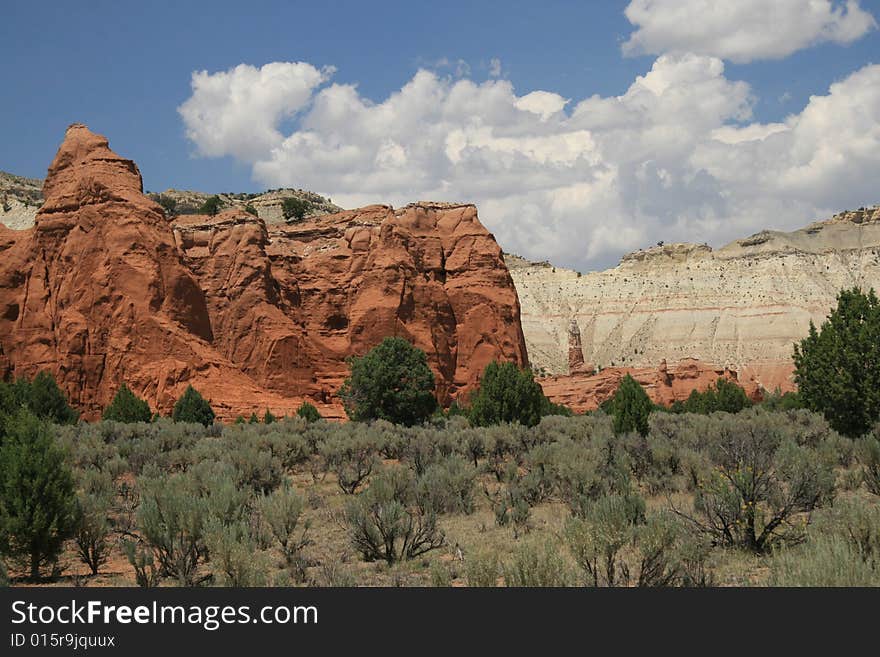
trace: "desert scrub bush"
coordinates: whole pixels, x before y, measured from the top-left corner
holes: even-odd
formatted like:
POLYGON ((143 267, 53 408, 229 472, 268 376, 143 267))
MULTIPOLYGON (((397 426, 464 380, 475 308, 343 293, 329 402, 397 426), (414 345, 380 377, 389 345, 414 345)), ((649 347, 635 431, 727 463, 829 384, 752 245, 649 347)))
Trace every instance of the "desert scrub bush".
POLYGON ((798 444, 798 431, 777 422, 766 414, 743 412, 713 425, 708 451, 712 464, 711 470, 702 473, 697 485, 692 513, 676 512, 711 537, 716 544, 743 547, 755 552, 766 551, 776 541, 800 541, 811 511, 834 498, 833 460, 826 451, 798 444))
POLYGON ((26 410, 21 410, 5 422, 5 435, 0 443, 0 553, 27 570, 31 579, 39 579, 42 570, 49 565, 54 569, 64 543, 75 529, 76 515, 76 501, 73 477, 62 450, 56 443, 52 427, 26 410))
POLYGON ((237 587, 245 587, 266 586, 269 561, 265 553, 260 551, 248 524, 242 521, 225 524, 213 517, 207 524, 205 534, 205 544, 210 557, 210 566, 213 582, 222 586, 237 587))
POLYGON ((569 567, 559 550, 557 544, 549 540, 526 542, 517 547, 509 559, 504 562, 502 568, 505 585, 509 587, 557 587, 570 586, 572 582, 569 567))
POLYGON ((851 587, 880 586, 880 572, 864 560, 858 549, 845 539, 837 535, 819 536, 801 545, 782 549, 776 553, 770 563, 769 585, 787 587, 803 586, 808 587, 851 587))
POLYGON ((112 545, 110 538, 113 528, 110 516, 116 491, 111 477, 108 473, 93 469, 77 472, 78 486, 74 540, 77 556, 89 568, 92 575, 96 575, 108 559, 112 545))
POLYGON ((809 528, 807 539, 803 544, 787 549, 777 549, 771 561, 770 585, 780 586, 880 586, 880 506, 867 500, 855 497, 845 500, 840 500, 832 507, 818 512, 815 524, 809 528))
POLYGON ((296 577, 298 581, 304 581, 306 561, 301 551, 312 542, 308 535, 311 523, 303 518, 304 500, 290 485, 284 485, 271 493, 258 498, 256 507, 263 523, 279 546, 287 567, 296 577))
POLYGON ((437 461, 428 467, 418 481, 417 486, 417 493, 423 505, 432 509, 439 513, 460 513, 469 514, 473 512, 475 507, 474 490, 476 475, 476 469, 458 455, 450 455, 441 461, 437 461))
POLYGON ((430 572, 431 586, 445 588, 451 587, 454 578, 453 573, 449 566, 441 562, 436 561, 431 564, 430 572))
POLYGON ((194 586, 208 581, 212 575, 201 572, 201 566, 208 560, 209 551, 205 538, 209 522, 230 525, 241 521, 246 510, 247 495, 237 488, 233 473, 227 465, 204 461, 185 473, 161 474, 154 470, 145 473, 138 480, 141 501, 138 511, 138 523, 145 540, 152 550, 162 576, 171 577, 184 586, 194 586))
POLYGON ((376 463, 376 447, 372 437, 363 433, 358 433, 356 428, 336 432, 327 437, 320 448, 325 465, 325 469, 335 473, 339 487, 347 494, 353 495, 370 475, 376 463))
POLYGON ((431 550, 441 547, 445 544, 445 536, 437 524, 436 511, 422 506, 414 499, 412 474, 407 468, 393 467, 384 469, 373 478, 368 488, 346 504, 344 517, 352 544, 362 555, 365 561, 381 560, 391 564, 397 561, 412 559, 431 550))
POLYGON ((592 502, 585 508, 581 517, 572 517, 567 521, 564 532, 567 544, 583 574, 587 584, 594 586, 615 586, 629 584, 630 567, 621 554, 622 549, 633 540, 636 525, 644 519, 644 501, 634 496, 609 495, 592 502))
POLYGON ((528 498, 523 489, 517 486, 516 479, 507 485, 497 487, 493 490, 484 485, 483 489, 495 516, 496 525, 500 527, 512 526, 515 540, 530 529, 531 508, 528 498))
POLYGON ((158 586, 161 579, 160 571, 155 562, 152 551, 140 543, 133 540, 125 540, 123 543, 123 551, 129 563, 132 567, 135 573, 135 580, 138 587, 148 588, 158 586))
POLYGON ((874 428, 873 435, 866 435, 857 443, 857 455, 858 461, 862 469, 862 477, 865 485, 868 490, 875 495, 880 495, 880 425, 874 428))
POLYGON ((497 552, 489 550, 482 550, 472 556, 468 556, 464 562, 465 579, 468 587, 482 587, 486 588, 498 586, 498 580, 501 574, 501 563, 500 558, 497 552))

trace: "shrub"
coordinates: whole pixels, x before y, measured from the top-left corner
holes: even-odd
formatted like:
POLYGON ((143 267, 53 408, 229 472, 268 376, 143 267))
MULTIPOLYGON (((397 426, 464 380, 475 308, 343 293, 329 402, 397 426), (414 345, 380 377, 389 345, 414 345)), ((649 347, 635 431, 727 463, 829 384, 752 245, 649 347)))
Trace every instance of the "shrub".
POLYGON ((554 587, 569 586, 571 582, 568 569, 555 544, 548 541, 541 543, 530 542, 520 545, 514 553, 510 561, 503 564, 503 570, 505 585, 509 587, 554 587))
POLYGON ((304 504, 303 498, 290 486, 283 486, 269 495, 265 495, 258 499, 257 507, 263 522, 268 528, 272 536, 279 545, 287 566, 297 574, 300 581, 304 580, 305 570, 305 562, 301 551, 311 542, 308 536, 311 522, 302 519, 304 504))
POLYGON ((337 483, 346 494, 354 494, 361 485, 371 473, 376 462, 375 447, 365 436, 347 437, 343 435, 335 435, 320 448, 327 469, 333 471, 337 477, 337 483))
POLYGON ((712 469, 701 474, 696 492, 693 515, 681 514, 718 544, 740 546, 756 552, 767 550, 774 542, 799 540, 803 533, 803 526, 792 521, 800 514, 808 514, 834 496, 833 458, 821 450, 802 444, 804 436, 798 434, 796 426, 775 423, 774 418, 763 414, 741 415, 710 425, 708 450, 713 463, 712 469))
POLYGON ((149 422, 151 419, 151 412, 147 402, 139 398, 123 383, 120 387, 110 405, 104 410, 103 417, 105 421, 114 421, 124 423, 149 422))
POLYGON ((652 411, 654 406, 644 389, 628 373, 622 380, 615 394, 606 408, 613 418, 612 424, 615 435, 631 432, 637 432, 644 436, 648 434, 648 418, 652 411))
POLYGON ((644 501, 634 503, 633 499, 619 495, 612 495, 601 498, 590 504, 582 518, 574 517, 567 522, 565 529, 565 537, 576 562, 583 572, 588 583, 594 586, 608 586, 625 585, 629 582, 630 574, 628 565, 619 553, 633 538, 635 526, 644 515, 644 501))
POLYGON ((311 210, 312 206, 310 202, 304 199, 293 197, 289 197, 282 200, 282 215, 286 222, 299 221, 304 219, 306 214, 311 210))
POLYGON ((776 554, 771 562, 769 584, 773 586, 790 587, 800 586, 811 587, 851 587, 880 586, 880 571, 865 560, 856 546, 838 535, 819 536, 803 545, 781 550, 776 554))
POLYGON ((218 214, 222 206, 222 202, 218 195, 212 195, 207 199, 199 209, 199 213, 214 216, 218 214))
POLYGON ((351 419, 357 421, 383 419, 393 423, 409 426, 419 424, 428 419, 437 407, 434 391, 434 375, 428 365, 425 353, 402 338, 393 337, 385 339, 361 358, 354 357, 349 359, 352 374, 345 381, 339 394, 351 419))
POLYGON ((51 428, 28 411, 20 411, 7 424, 5 437, 0 445, 0 554, 6 555, 26 567, 32 579, 39 579, 42 567, 55 564, 65 540, 71 536, 75 527, 76 508, 73 478, 62 451, 56 446, 51 428))
POLYGON ((673 410, 680 412, 707 414, 714 412, 720 412, 737 413, 746 408, 751 407, 752 403, 742 388, 734 382, 724 378, 720 377, 704 391, 693 390, 685 402, 676 405, 673 410))
POLYGON ((186 473, 158 475, 154 470, 138 479, 141 501, 138 511, 138 520, 145 539, 152 550, 162 576, 172 577, 185 586, 194 586, 208 581, 212 575, 200 572, 201 565, 208 560, 209 551, 206 539, 207 528, 217 529, 217 523, 231 525, 242 520, 245 498, 236 487, 230 467, 214 462, 202 462, 186 473))
POLYGON ((823 413, 835 430, 844 435, 854 438, 866 433, 880 417, 880 352, 876 349, 880 341, 880 302, 872 289, 866 295, 856 288, 839 292, 837 305, 818 331, 811 322, 808 336, 794 347, 795 379, 803 405, 811 410, 823 413))
POLYGON ((241 521, 225 524, 213 518, 207 525, 205 535, 205 544, 210 555, 210 564, 214 581, 222 586, 237 587, 248 587, 263 586, 267 584, 268 561, 258 549, 247 524, 241 521))
POLYGON ((467 462, 458 455, 450 455, 441 461, 434 463, 428 467, 418 481, 417 486, 417 493, 423 505, 439 513, 453 512, 469 514, 474 511, 474 485, 477 471, 467 462))
POLYGON ((494 551, 487 551, 483 550, 465 560, 465 576, 468 587, 494 587, 498 586, 498 579, 501 573, 501 565, 498 553, 494 551))
POLYGON ((277 418, 273 415, 269 409, 267 408, 264 414, 263 419, 263 423, 268 425, 276 422, 277 418))
POLYGON ((0 588, 7 587, 9 586, 9 580, 8 573, 6 569, 5 565, 1 559, 0 562, 0 588))
POLYGON ((137 586, 148 588, 158 586, 161 578, 160 572, 155 563, 152 551, 139 544, 134 541, 126 540, 123 544, 123 550, 129 563, 134 569, 137 586))
POLYGON ((253 216, 259 216, 258 213, 257 209, 251 204, 246 204, 244 207, 245 212, 252 215, 253 216))
POLYGON ((872 435, 866 435, 859 442, 857 446, 857 457, 862 469, 862 473, 864 482, 869 491, 876 495, 880 495, 880 424, 875 429, 872 435))
POLYGON ((389 565, 397 561, 412 559, 431 550, 441 547, 445 544, 445 536, 437 525, 436 514, 433 510, 420 507, 411 500, 407 491, 410 487, 406 480, 408 470, 401 468, 390 468, 374 478, 370 487, 346 504, 345 517, 353 546, 360 552, 366 561, 385 560, 389 565))
POLYGON ((531 371, 527 369, 520 369, 512 362, 499 363, 494 361, 487 365, 480 380, 479 388, 471 398, 468 416, 474 426, 485 426, 503 423, 518 423, 530 427, 538 424, 542 416, 558 412, 557 407, 551 405, 545 396, 541 387, 534 379, 531 371))
POLYGON ((315 422, 321 419, 321 415, 315 406, 308 402, 303 402, 296 412, 296 415, 310 423, 315 422))
POLYGON ((183 396, 175 403, 172 413, 172 419, 176 422, 199 423, 207 427, 211 425, 214 421, 215 415, 209 403, 190 384, 187 388, 183 396))
POLYGON ((81 561, 88 566, 93 576, 97 575, 101 566, 105 564, 110 554, 111 544, 109 539, 112 529, 110 513, 115 491, 112 480, 108 473, 95 470, 87 470, 81 474, 81 489, 77 496, 77 515, 74 536, 77 554, 81 561))

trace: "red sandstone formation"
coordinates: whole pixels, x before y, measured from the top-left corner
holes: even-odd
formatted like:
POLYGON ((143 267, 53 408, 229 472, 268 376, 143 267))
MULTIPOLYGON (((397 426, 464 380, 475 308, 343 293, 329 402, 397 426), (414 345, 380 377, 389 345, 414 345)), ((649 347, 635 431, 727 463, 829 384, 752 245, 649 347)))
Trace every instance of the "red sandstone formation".
POLYGON ((642 385, 653 402, 667 406, 676 401, 684 401, 693 390, 704 391, 719 378, 727 378, 741 385, 749 397, 758 402, 761 398, 760 387, 752 380, 739 381, 736 373, 728 369, 711 366, 694 359, 683 359, 676 365, 669 367, 664 360, 658 368, 627 368, 613 367, 604 369, 594 375, 585 373, 555 376, 538 380, 551 402, 564 405, 578 413, 593 410, 615 393, 622 378, 628 374, 642 385))
POLYGON ((437 393, 445 404, 469 389, 490 359, 527 363, 516 292, 495 240, 480 223, 471 205, 415 204, 397 211, 381 205, 309 219, 296 225, 267 228, 260 219, 234 210, 214 217, 186 216, 169 223, 159 206, 144 196, 138 166, 110 150, 107 141, 81 125, 72 125, 51 166, 44 185, 45 202, 32 229, 25 231, 0 230, 0 375, 29 376, 48 368, 87 418, 96 418, 123 381, 146 398, 154 409, 166 414, 188 383, 202 391, 224 420, 268 408, 277 414, 291 413, 305 398, 316 404, 325 416, 343 416, 335 393, 347 372, 346 357, 366 351, 388 335, 404 336, 425 351, 437 378, 437 393))

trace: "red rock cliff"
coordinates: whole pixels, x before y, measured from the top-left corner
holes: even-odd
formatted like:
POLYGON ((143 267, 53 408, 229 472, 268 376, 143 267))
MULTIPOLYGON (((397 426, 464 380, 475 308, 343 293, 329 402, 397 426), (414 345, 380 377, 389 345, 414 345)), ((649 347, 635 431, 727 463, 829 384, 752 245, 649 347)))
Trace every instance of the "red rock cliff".
POLYGON ((342 416, 335 393, 347 373, 346 357, 366 351, 388 335, 404 336, 426 351, 437 378, 437 393, 444 404, 469 389, 487 362, 496 359, 527 363, 517 296, 499 248, 470 205, 415 204, 399 210, 378 206, 310 219, 296 225, 267 228, 259 218, 233 211, 213 217, 186 216, 169 223, 159 206, 144 196, 138 166, 110 151, 107 141, 81 125, 72 125, 49 170, 44 187, 45 200, 32 230, 12 232, 0 226, 0 375, 32 376, 44 368, 53 372, 72 400, 90 418, 97 417, 123 380, 165 414, 188 383, 198 387, 225 419, 270 407, 276 413, 291 413, 305 398, 315 402, 326 416, 342 416))

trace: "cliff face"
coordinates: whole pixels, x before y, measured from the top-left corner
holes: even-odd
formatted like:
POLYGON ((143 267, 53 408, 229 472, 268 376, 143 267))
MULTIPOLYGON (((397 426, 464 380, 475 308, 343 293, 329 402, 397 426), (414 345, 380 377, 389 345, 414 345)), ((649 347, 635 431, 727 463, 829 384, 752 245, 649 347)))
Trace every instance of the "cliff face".
POLYGON ((72 400, 90 419, 97 416, 123 381, 165 414, 188 383, 198 387, 224 419, 269 408, 276 413, 292 413, 305 398, 317 404, 326 417, 343 416, 335 393, 347 372, 345 357, 364 353, 387 335, 402 335, 426 351, 437 378, 438 395, 445 403, 468 389, 485 363, 494 358, 527 363, 516 292, 493 237, 481 225, 472 206, 413 205, 398 211, 380 206, 309 219, 294 226, 267 226, 262 220, 236 208, 213 217, 189 215, 168 221, 160 206, 144 196, 138 166, 110 151, 107 141, 79 124, 70 127, 43 186, 45 200, 31 230, 12 231, 0 226, 0 375, 32 376, 44 368, 53 372, 72 400))
POLYGON ((807 334, 810 319, 819 325, 834 305, 839 289, 855 286, 880 288, 880 208, 871 208, 839 215, 794 232, 765 231, 714 251, 705 245, 681 244, 661 245, 625 256, 617 268, 580 275, 576 272, 528 262, 510 255, 506 259, 521 299, 524 332, 532 365, 554 374, 567 374, 570 362, 570 322, 576 322, 585 361, 603 367, 656 368, 659 362, 691 358, 738 372, 740 382, 752 381, 767 389, 792 389, 792 344, 807 334))

